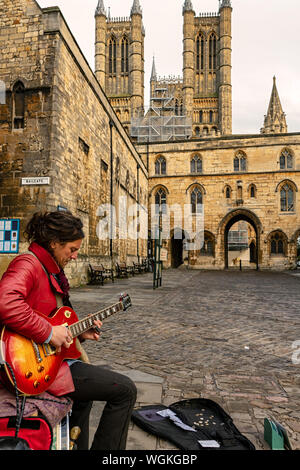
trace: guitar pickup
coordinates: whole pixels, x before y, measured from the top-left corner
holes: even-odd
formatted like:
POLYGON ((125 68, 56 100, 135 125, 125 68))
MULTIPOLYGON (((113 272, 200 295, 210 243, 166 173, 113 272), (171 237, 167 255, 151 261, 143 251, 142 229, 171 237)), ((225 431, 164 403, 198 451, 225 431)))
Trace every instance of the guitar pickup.
POLYGON ((33 346, 34 351, 37 362, 41 363, 43 359, 42 358, 40 354, 39 348, 37 344, 32 340, 31 341, 31 342, 33 346))

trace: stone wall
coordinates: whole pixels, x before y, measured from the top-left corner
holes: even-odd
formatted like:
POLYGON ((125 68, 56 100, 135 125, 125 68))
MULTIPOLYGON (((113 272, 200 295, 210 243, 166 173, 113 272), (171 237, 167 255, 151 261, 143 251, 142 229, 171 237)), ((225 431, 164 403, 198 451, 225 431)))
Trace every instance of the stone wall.
MULTIPOLYGON (((122 241, 118 239, 118 228, 115 240, 100 240, 96 233, 102 204, 118 204, 119 194, 127 198, 130 205, 139 201, 147 205, 147 170, 119 121, 57 7, 41 10, 34 1, 17 1, 1 0, 0 5, 7 16, 0 15, 2 26, 0 40, 2 56, 0 79, 6 82, 7 94, 6 105, 0 106, 0 144, 1 198, 0 217, 20 217, 22 232, 27 221, 36 210, 56 210, 58 206, 70 210, 83 220, 86 236, 78 261, 67 270, 73 286, 87 281, 87 267, 89 262, 102 262, 109 266, 119 258, 125 261, 147 257, 147 240, 138 242, 127 237, 122 241), (13 129, 13 86, 19 79, 25 88, 24 125, 21 129, 13 129), (21 186, 21 177, 48 176, 51 183, 41 186, 21 186)), ((27 247, 21 238, 20 252, 27 247)), ((2 260, 8 256, 0 255, 2 260)), ((116 226, 120 223, 117 217, 116 226)))
MULTIPOLYGON (((144 160, 149 162, 149 203, 154 204, 156 191, 162 187, 166 192, 168 206, 178 204, 184 214, 184 204, 189 204, 192 189, 198 187, 202 192, 204 208, 204 229, 214 238, 214 256, 201 256, 193 251, 184 254, 185 262, 189 267, 222 269, 225 265, 225 231, 233 219, 251 221, 258 232, 258 266, 263 269, 283 269, 295 267, 296 258, 296 241, 300 225, 299 206, 300 164, 300 133, 264 136, 260 135, 246 135, 203 139, 195 141, 175 142, 145 145, 136 145, 144 160), (295 206, 293 211, 282 212, 280 208, 280 190, 284 181, 289 181, 294 191, 295 206), (270 253, 270 234, 274 231, 281 231, 285 239, 285 257, 281 254, 275 255, 270 253), (283 149, 288 149, 293 157, 293 168, 284 170, 280 169, 279 159, 283 149), (155 162, 159 155, 166 159, 166 175, 155 175, 155 162), (244 155, 246 159, 246 171, 234 171, 234 159, 236 155, 244 155), (202 159, 202 173, 191 173, 191 160, 196 154, 202 159), (251 197, 251 184, 255 185, 255 197, 251 197), (226 187, 230 187, 230 198, 226 197, 226 187)), ((168 261, 163 264, 169 267, 172 263, 172 251, 171 240, 164 240, 164 247, 168 249, 168 261)), ((176 223, 171 212, 170 225, 170 233, 172 238, 176 223)))

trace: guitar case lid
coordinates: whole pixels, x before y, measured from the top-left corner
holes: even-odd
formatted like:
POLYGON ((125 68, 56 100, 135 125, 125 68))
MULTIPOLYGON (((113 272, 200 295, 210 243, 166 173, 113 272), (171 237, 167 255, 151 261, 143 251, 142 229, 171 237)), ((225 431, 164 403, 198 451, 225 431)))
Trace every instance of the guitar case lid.
POLYGON ((135 409, 132 414, 132 421, 143 430, 166 440, 174 444, 181 450, 255 450, 254 445, 244 436, 240 432, 233 423, 232 418, 215 402, 208 399, 196 398, 177 402, 167 406, 161 404, 145 406, 135 409))

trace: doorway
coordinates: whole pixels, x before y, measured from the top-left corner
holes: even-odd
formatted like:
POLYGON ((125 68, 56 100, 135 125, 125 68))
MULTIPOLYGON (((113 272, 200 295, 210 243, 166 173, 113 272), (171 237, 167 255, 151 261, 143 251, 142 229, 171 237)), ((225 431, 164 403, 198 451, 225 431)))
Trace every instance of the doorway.
POLYGON ((173 235, 171 239, 171 267, 173 268, 177 268, 181 265, 183 264, 183 253, 184 241, 185 237, 184 232, 180 229, 175 229, 173 235))
POLYGON ((225 221, 224 237, 225 269, 233 267, 243 267, 259 269, 259 229, 260 223, 253 214, 245 210, 240 210, 228 215, 227 221, 225 221))

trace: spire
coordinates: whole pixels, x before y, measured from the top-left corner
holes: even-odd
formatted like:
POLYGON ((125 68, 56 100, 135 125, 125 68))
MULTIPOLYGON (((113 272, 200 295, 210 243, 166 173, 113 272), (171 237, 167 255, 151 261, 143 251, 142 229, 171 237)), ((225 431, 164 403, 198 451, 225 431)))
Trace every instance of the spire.
POLYGON ((185 0, 185 2, 183 6, 183 13, 187 12, 188 11, 194 11, 193 6, 191 0, 185 0))
POLYGON ((285 117, 285 113, 283 111, 277 89, 276 82, 276 78, 274 75, 273 80, 273 86, 270 100, 267 114, 264 119, 264 126, 261 130, 261 133, 287 133, 287 125, 285 117))
POLYGON ((139 0, 134 0, 133 5, 131 9, 131 15, 135 14, 139 14, 142 15, 142 10, 141 6, 139 2, 139 0))
POLYGON ((155 59, 153 55, 152 73, 151 71, 151 81, 156 81, 157 79, 156 69, 155 64, 155 59))
POLYGON ((106 13, 104 5, 103 0, 98 0, 98 4, 95 12, 95 16, 102 15, 106 16, 106 13))

